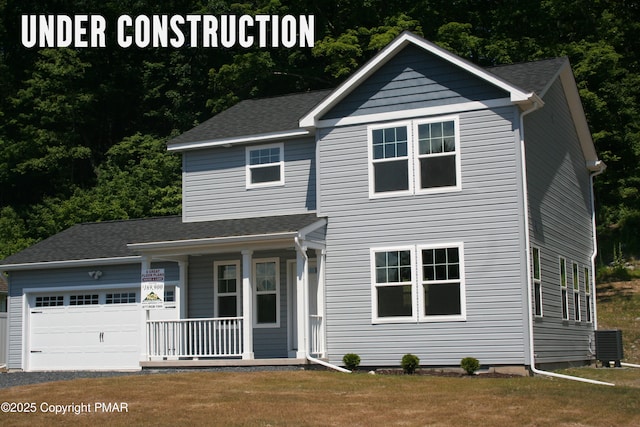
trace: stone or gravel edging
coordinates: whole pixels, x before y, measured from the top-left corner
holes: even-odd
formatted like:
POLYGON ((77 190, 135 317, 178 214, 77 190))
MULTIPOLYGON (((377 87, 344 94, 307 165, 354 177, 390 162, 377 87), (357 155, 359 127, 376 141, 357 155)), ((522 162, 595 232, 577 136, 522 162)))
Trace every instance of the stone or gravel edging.
POLYGON ((123 376, 144 375, 202 371, 211 372, 247 372, 270 371, 296 371, 302 369, 297 366, 261 366, 259 367, 227 367, 205 368, 179 369, 172 368, 160 369, 146 369, 139 371, 54 371, 32 372, 8 372, 0 373, 0 389, 18 386, 50 382, 71 380, 85 378, 99 378, 123 376))

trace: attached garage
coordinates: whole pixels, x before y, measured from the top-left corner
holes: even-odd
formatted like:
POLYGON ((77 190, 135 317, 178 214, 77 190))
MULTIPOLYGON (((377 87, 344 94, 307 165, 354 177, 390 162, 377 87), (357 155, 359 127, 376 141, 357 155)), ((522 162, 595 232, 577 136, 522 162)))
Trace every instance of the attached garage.
POLYGON ((28 295, 28 310, 27 369, 32 371, 55 370, 117 370, 140 369, 140 364, 143 316, 139 301, 139 290, 132 289, 99 291, 93 290, 76 290, 69 292, 34 293, 28 295))

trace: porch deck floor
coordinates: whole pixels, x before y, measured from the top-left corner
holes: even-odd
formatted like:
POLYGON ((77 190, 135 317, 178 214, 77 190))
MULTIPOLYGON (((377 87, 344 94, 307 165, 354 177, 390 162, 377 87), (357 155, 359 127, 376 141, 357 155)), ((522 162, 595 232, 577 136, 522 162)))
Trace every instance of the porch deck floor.
POLYGON ((307 359, 287 358, 272 358, 270 359, 210 359, 188 360, 168 360, 146 361, 140 362, 141 368, 183 368, 222 367, 242 367, 265 366, 304 366, 312 364, 307 359))

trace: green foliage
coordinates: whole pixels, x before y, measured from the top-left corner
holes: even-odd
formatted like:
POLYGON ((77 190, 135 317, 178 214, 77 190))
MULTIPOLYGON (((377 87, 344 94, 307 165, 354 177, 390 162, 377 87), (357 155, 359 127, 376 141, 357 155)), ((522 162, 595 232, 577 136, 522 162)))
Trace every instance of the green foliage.
POLYGON ((405 354, 401 360, 401 366, 406 374, 414 374, 418 366, 420 361, 418 357, 412 354, 405 354))
POLYGON ((342 360, 346 368, 352 371, 356 370, 360 364, 361 361, 360 356, 354 353, 349 353, 344 355, 342 360))
POLYGON ((78 5, 69 1, 27 0, 20 2, 0 2, 0 210, 4 233, 0 235, 0 246, 5 254, 63 228, 74 221, 171 214, 180 210, 179 159, 159 154, 165 138, 181 133, 242 99, 336 86, 401 32, 408 29, 482 66, 488 66, 565 55, 570 58, 598 153, 608 166, 607 171, 595 180, 600 265, 607 265, 615 258, 613 248, 620 246, 627 257, 640 257, 640 128, 640 10, 634 2, 613 0, 538 0, 523 2, 448 0, 417 2, 412 0, 319 2, 308 0, 268 0, 234 3, 220 1, 172 0, 161 3, 86 0, 80 12, 102 14, 110 23, 119 15, 211 13, 316 15, 316 46, 312 49, 278 49, 245 48, 120 49, 113 41, 101 49, 24 49, 19 42, 21 13, 78 13, 78 5), (153 154, 145 161, 138 156, 147 149, 153 154))
POLYGON ((472 375, 479 369, 480 365, 479 360, 473 357, 466 357, 461 360, 460 366, 468 375, 472 375))

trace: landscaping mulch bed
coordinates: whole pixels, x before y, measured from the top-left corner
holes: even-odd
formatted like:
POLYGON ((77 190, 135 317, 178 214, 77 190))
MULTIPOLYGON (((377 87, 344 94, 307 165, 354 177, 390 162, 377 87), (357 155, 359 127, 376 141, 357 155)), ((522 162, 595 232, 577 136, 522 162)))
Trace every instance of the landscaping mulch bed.
MULTIPOLYGON (((456 377, 463 378, 514 378, 521 377, 521 375, 503 373, 493 372, 483 372, 481 371, 473 375, 469 375, 463 372, 459 372, 455 371, 438 369, 417 369, 413 375, 420 376, 456 377)), ((372 371, 354 371, 354 373, 373 373, 381 375, 408 375, 402 369, 386 368, 384 369, 376 369, 372 371)))

